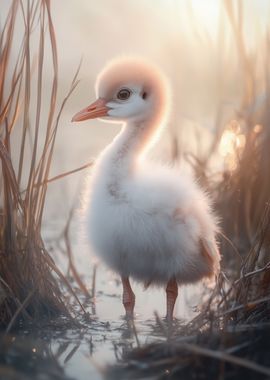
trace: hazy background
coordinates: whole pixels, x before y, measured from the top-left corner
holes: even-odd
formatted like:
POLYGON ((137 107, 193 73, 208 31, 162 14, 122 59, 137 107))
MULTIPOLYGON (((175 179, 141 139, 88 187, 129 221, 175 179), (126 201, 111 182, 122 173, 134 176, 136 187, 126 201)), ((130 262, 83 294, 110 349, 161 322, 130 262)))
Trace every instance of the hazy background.
MULTIPOLYGON (((222 1, 216 0, 110 0, 89 1, 85 0, 73 0, 57 1, 51 1, 53 19, 56 31, 59 61, 59 100, 64 96, 81 59, 80 83, 68 102, 60 122, 51 176, 76 168, 92 160, 111 140, 119 130, 119 126, 102 123, 96 120, 75 124, 70 123, 72 115, 95 99, 94 88, 95 78, 101 69, 110 59, 122 54, 140 55, 157 63, 165 72, 171 85, 173 94, 173 107, 170 120, 161 142, 155 150, 155 157, 168 161, 171 156, 171 136, 178 136, 181 154, 191 151, 201 156, 210 143, 215 126, 217 108, 221 109, 220 114, 224 125, 233 118, 242 92, 242 73, 231 28, 222 1)), ((73 201, 78 199, 82 181, 86 173, 84 171, 51 184, 48 193, 45 221, 49 225, 57 219, 65 220, 73 201)), ((243 27, 246 44, 256 59, 257 50, 261 49, 270 18, 270 2, 266 0, 244 0, 243 5, 243 27)), ((10 1, 0 0, 0 22, 3 23, 10 1)), ((50 50, 45 58, 45 75, 51 82, 50 50)), ((227 153, 227 142, 220 155, 222 160, 227 153)), ((46 108, 46 96, 43 101, 46 108)), ((19 35, 21 28, 17 25, 19 35)), ((218 164, 223 164, 221 159, 218 164)))
MULTIPOLYGON (((124 54, 133 54, 142 56, 155 62, 164 70, 171 84, 173 93, 173 108, 169 127, 175 130, 180 139, 182 152, 192 150, 196 152, 203 149, 211 139, 211 133, 215 126, 216 110, 221 102, 224 123, 231 119, 237 106, 241 92, 241 72, 232 31, 221 1, 217 0, 147 0, 82 1, 69 0, 64 3, 60 1, 52 2, 54 19, 58 41, 61 90, 67 85, 81 58, 82 64, 80 75, 81 82, 69 102, 62 120, 55 158, 55 172, 74 168, 92 159, 112 138, 120 130, 118 126, 101 123, 95 120, 75 125, 70 124, 71 116, 94 99, 94 83, 96 76, 103 66, 113 57, 124 54), (201 134, 201 139, 199 147, 195 142, 193 134, 201 134)), ((270 2, 266 0, 245 0, 243 4, 244 10, 244 31, 247 44, 256 54, 256 50, 266 31, 270 17, 270 2)), ((168 137, 158 151, 157 156, 170 157, 170 141, 168 137)), ((65 186, 66 179, 60 184, 50 186, 65 186)))

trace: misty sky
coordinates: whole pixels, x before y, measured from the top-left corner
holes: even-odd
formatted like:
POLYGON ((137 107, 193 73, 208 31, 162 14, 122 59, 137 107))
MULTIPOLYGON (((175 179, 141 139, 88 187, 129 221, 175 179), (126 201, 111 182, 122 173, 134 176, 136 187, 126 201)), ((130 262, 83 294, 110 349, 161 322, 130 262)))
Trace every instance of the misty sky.
MULTIPOLYGON (((119 126, 105 124, 95 120, 72 126, 70 121, 73 114, 94 100, 94 83, 96 76, 105 63, 116 56, 126 54, 140 55, 154 61, 165 71, 173 91, 173 109, 170 127, 176 128, 186 150, 193 149, 192 144, 194 133, 194 126, 200 130, 204 131, 203 136, 210 140, 215 118, 216 109, 219 101, 226 103, 230 111, 236 108, 239 94, 239 64, 229 22, 221 2, 217 0, 52 0, 52 15, 56 31, 59 61, 59 96, 64 96, 81 59, 80 83, 68 103, 60 123, 52 175, 75 168, 91 160, 117 133, 119 126), (221 76, 224 83, 222 95, 219 92, 218 83, 221 76)), ((270 7, 270 0, 244 0, 244 29, 246 44, 256 53, 257 46, 269 25, 270 7)), ((0 21, 2 26, 8 8, 11 4, 11 0, 0 0, 0 21)), ((64 179, 62 183, 51 185, 55 194, 67 184, 64 179)), ((46 68, 45 73, 50 79, 50 68, 46 68)), ((47 52, 46 61, 50 61, 50 52, 47 52)), ((78 184, 78 177, 74 177, 78 184)), ((73 186, 73 193, 77 189, 73 186)))

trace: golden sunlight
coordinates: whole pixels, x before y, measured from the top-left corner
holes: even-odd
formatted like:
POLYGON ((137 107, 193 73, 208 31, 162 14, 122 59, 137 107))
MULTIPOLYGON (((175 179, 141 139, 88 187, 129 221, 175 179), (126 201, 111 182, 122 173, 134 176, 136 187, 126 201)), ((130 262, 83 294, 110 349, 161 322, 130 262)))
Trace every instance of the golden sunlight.
POLYGON ((194 14, 200 22, 200 23, 204 25, 205 28, 211 32, 213 32, 217 31, 218 24, 219 18, 220 6, 220 2, 215 0, 208 0, 204 1, 198 0, 190 0, 191 7, 194 12, 194 14))
POLYGON ((224 159, 225 164, 230 171, 235 170, 237 166, 238 159, 241 154, 246 143, 246 139, 245 135, 241 133, 241 128, 237 121, 231 121, 223 133, 220 141, 219 148, 219 152, 224 159))

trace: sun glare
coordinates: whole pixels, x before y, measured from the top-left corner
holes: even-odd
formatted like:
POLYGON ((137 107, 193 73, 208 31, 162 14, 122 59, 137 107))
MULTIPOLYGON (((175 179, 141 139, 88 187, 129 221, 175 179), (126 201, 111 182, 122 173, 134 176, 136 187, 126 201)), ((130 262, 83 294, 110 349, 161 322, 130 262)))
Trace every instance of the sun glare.
POLYGON ((200 23, 204 25, 204 27, 212 33, 213 32, 217 31, 218 27, 219 18, 220 6, 220 2, 216 0, 190 0, 190 3, 195 16, 200 23))
POLYGON ((240 125, 236 121, 232 121, 227 127, 223 133, 220 141, 219 148, 219 152, 224 159, 226 167, 231 171, 236 169, 240 154, 242 153, 244 146, 245 148, 246 139, 245 135, 241 133, 240 125))

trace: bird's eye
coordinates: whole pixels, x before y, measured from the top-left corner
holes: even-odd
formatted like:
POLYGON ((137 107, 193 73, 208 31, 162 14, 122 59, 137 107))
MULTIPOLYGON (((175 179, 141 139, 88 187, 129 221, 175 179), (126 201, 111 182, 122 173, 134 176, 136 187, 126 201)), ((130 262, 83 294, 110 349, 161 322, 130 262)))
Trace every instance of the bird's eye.
POLYGON ((126 100, 130 97, 131 93, 132 92, 128 89, 121 89, 117 94, 117 98, 120 100, 126 100))
POLYGON ((148 95, 147 92, 144 91, 142 94, 142 98, 145 100, 146 99, 148 95))

